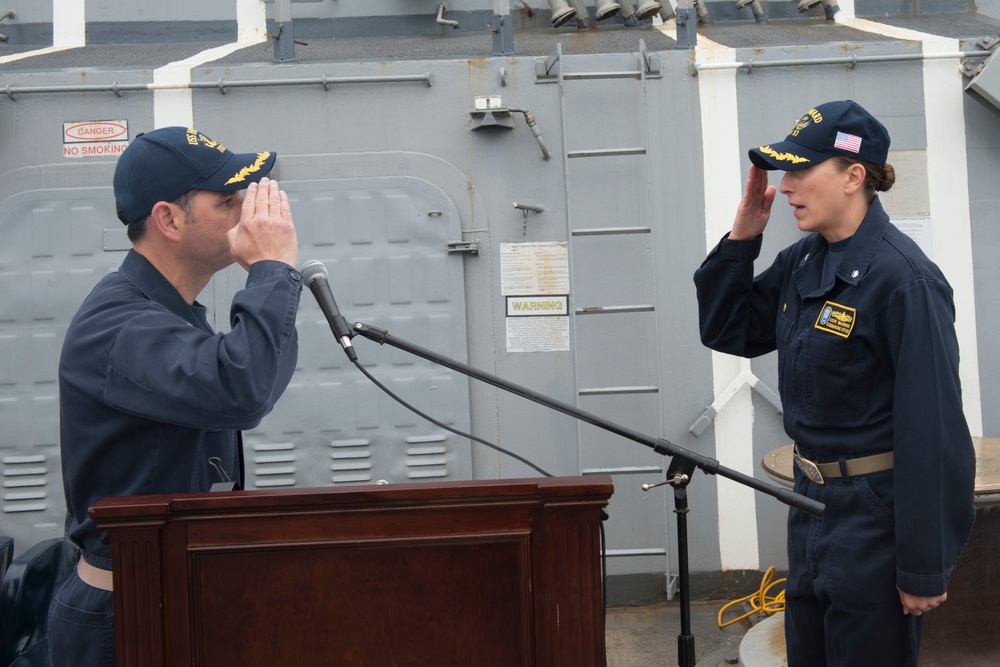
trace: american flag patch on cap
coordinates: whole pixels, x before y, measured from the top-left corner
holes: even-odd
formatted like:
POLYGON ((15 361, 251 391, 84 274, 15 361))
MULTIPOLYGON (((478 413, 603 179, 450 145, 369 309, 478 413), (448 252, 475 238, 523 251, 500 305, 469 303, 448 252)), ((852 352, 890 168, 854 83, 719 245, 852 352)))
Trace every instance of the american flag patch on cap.
POLYGON ((838 132, 833 147, 856 153, 860 152, 861 141, 861 137, 854 135, 838 132))

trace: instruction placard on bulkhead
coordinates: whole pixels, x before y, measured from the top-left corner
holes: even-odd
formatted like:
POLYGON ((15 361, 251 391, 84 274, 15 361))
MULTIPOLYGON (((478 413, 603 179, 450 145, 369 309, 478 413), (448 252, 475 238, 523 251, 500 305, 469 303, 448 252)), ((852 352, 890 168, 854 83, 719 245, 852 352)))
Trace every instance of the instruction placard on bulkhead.
POLYGON ((569 271, 567 242, 501 243, 501 288, 506 300, 506 347, 508 352, 541 352, 566 351, 570 350, 568 308, 569 304, 569 271))

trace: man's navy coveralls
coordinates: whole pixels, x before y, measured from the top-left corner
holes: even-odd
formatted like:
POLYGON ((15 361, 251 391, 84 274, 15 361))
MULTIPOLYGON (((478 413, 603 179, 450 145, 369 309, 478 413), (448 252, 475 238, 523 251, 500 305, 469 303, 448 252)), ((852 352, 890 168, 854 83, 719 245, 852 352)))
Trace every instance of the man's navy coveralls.
POLYGON ((896 587, 914 596, 938 596, 946 591, 948 578, 966 542, 974 520, 975 454, 962 406, 952 290, 943 275, 912 240, 893 226, 876 197, 843 255, 831 288, 820 287, 827 241, 815 233, 780 252, 770 267, 754 279, 753 262, 760 252, 762 237, 743 241, 722 240, 695 273, 703 344, 717 351, 750 358, 777 350, 784 428, 804 457, 820 464, 893 451, 893 469, 856 477, 839 477, 817 485, 795 468, 795 491, 827 505, 822 519, 793 508, 789 511, 786 635, 790 665, 915 664, 922 618, 904 615, 896 587))
MULTIPOLYGON (((118 271, 104 276, 84 302, 67 331, 60 363, 60 407, 63 478, 67 503, 67 533, 89 563, 104 569, 111 569, 111 548, 88 515, 88 508, 104 497, 208 491, 213 483, 225 481, 214 465, 219 465, 229 478, 243 483, 241 430, 255 427, 269 413, 291 379, 297 360, 298 342, 295 321, 303 280, 296 269, 277 261, 259 261, 250 267, 246 285, 232 300, 229 333, 216 333, 208 322, 204 305, 186 303, 176 289, 140 254, 130 250, 118 271)), ((86 586, 74 575, 60 591, 52 608, 55 624, 62 632, 71 625, 103 627, 110 639, 111 593, 86 586)), ((77 654, 72 664, 90 665, 86 656, 77 654)))

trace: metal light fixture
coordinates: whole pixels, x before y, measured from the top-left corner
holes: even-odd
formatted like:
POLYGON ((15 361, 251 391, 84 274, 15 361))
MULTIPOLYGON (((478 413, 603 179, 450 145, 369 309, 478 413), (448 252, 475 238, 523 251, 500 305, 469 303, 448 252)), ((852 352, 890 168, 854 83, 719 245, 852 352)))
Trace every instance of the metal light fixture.
POLYGON ((767 20, 759 0, 738 0, 736 6, 738 10, 749 6, 751 9, 756 23, 763 23, 767 20))
POLYGON ((559 27, 571 19, 575 19, 577 15, 576 10, 569 6, 565 0, 548 0, 550 7, 552 16, 551 21, 553 27, 559 27))
POLYGON ((695 9, 697 17, 697 24, 705 26, 712 25, 714 24, 714 20, 708 11, 707 7, 705 5, 706 3, 699 0, 693 0, 694 9, 695 9))
POLYGON ((590 30, 596 28, 596 21, 591 16, 583 0, 568 0, 570 6, 574 8, 576 12, 576 26, 578 30, 590 30))
POLYGON ((614 0, 596 0, 595 5, 595 18, 600 21, 613 16, 621 11, 621 5, 614 0))
POLYGON ((661 3, 650 0, 639 0, 639 5, 636 11, 637 18, 641 20, 648 18, 660 12, 662 8, 661 3))
POLYGON ((618 0, 621 7, 620 13, 624 20, 624 25, 627 27, 637 27, 641 24, 637 16, 635 7, 630 0, 618 0))

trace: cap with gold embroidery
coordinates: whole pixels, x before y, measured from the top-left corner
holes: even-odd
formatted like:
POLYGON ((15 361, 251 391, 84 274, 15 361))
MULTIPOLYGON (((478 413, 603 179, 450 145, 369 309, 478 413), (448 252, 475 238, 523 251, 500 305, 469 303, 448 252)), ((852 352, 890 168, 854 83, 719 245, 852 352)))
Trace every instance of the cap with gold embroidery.
POLYGON ((158 201, 173 201, 190 190, 203 190, 223 192, 241 190, 265 177, 273 167, 276 156, 273 152, 249 153, 234 153, 195 129, 173 126, 138 134, 118 159, 113 180, 113 185, 118 217, 126 225, 146 218, 158 201))
POLYGON ((754 165, 762 169, 792 171, 810 167, 838 155, 881 166, 886 163, 890 138, 885 126, 858 104, 850 100, 824 103, 810 110, 799 119, 784 141, 755 148, 749 150, 749 156, 754 165))

